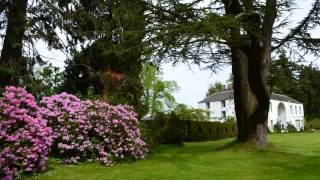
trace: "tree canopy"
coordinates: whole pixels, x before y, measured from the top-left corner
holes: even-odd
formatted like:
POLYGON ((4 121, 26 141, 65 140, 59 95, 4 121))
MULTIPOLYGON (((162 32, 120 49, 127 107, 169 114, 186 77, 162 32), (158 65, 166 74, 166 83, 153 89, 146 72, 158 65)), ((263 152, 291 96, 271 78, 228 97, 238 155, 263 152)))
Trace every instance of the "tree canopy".
MULTIPOLYGON (((36 62, 42 62, 42 57, 35 51, 34 44, 40 40, 45 41, 49 48, 61 49, 68 55, 64 87, 71 92, 78 91, 85 95, 87 88, 93 86, 96 93, 114 103, 128 103, 142 110, 141 98, 143 91, 140 79, 140 72, 145 61, 151 60, 156 63, 161 63, 165 61, 190 63, 204 65, 213 71, 226 64, 232 64, 232 69, 235 103, 238 128, 238 141, 243 142, 253 142, 262 147, 266 147, 266 124, 271 91, 270 84, 270 71, 272 56, 283 51, 289 51, 301 57, 306 53, 319 56, 320 39, 312 36, 312 30, 319 27, 320 0, 314 0, 312 7, 301 21, 294 26, 289 26, 290 19, 287 15, 294 7, 294 0, 268 0, 264 1, 248 0, 215 0, 211 1, 199 0, 112 0, 108 1, 94 0, 28 0, 6 0, 0 2, 0 32, 5 32, 0 61, 1 86, 9 84, 27 84, 23 77, 33 77, 33 67, 36 62)), ((301 77, 311 77, 310 71, 306 69, 301 77)), ((164 90, 167 84, 159 84, 160 91, 164 90)), ((286 73, 290 73, 291 69, 285 69, 286 73)), ((285 78, 282 74, 279 78, 285 78)))
POLYGON ((141 72, 141 78, 144 89, 143 96, 142 94, 141 100, 147 110, 146 114, 147 113, 150 115, 154 115, 157 113, 166 111, 173 110, 176 104, 176 101, 174 96, 173 93, 179 90, 179 87, 175 81, 168 81, 162 80, 161 73, 154 65, 150 64, 145 64, 141 72))

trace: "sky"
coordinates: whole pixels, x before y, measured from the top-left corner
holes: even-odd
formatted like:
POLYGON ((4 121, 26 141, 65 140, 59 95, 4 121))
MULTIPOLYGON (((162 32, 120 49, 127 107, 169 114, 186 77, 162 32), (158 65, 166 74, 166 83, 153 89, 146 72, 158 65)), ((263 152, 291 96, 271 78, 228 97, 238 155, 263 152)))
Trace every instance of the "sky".
MULTIPOLYGON (((161 68, 163 72, 163 80, 172 80, 176 81, 180 88, 180 90, 174 93, 177 102, 185 104, 191 107, 197 107, 197 103, 204 98, 208 88, 210 84, 217 82, 227 83, 225 81, 229 78, 231 71, 231 66, 222 67, 221 70, 214 73, 208 70, 201 70, 196 66, 188 66, 184 64, 180 64, 173 66, 170 64, 163 64, 161 68)), ((39 41, 36 46, 40 54, 50 58, 49 60, 54 66, 64 67, 65 56, 62 52, 54 50, 48 50, 43 42, 39 41)), ((293 26, 297 22, 301 20, 308 12, 311 6, 312 0, 296 0, 297 4, 297 9, 292 12, 290 16, 295 16, 291 18, 293 26)), ((319 29, 315 31, 316 37, 320 37, 320 31, 319 29)), ((312 57, 308 57, 308 59, 312 60, 312 57)))

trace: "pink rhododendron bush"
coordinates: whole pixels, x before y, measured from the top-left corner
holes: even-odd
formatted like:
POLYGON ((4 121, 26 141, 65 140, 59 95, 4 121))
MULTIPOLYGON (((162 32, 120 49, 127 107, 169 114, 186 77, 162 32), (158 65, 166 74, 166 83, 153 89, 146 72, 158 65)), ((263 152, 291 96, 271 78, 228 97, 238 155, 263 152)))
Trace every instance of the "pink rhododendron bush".
POLYGON ((130 106, 123 105, 113 106, 106 103, 98 101, 94 102, 90 101, 82 101, 75 96, 65 93, 49 97, 45 97, 41 100, 42 112, 48 121, 49 126, 53 128, 54 144, 51 151, 56 155, 64 158, 64 163, 77 163, 82 160, 97 160, 106 165, 111 165, 115 162, 124 159, 142 159, 147 151, 145 143, 141 140, 140 131, 138 127, 137 115, 130 106))
POLYGON ((106 103, 97 101, 92 103, 92 102, 87 101, 88 111, 88 117, 92 123, 93 127, 93 135, 92 142, 94 145, 94 151, 97 159, 101 162, 106 165, 111 165, 115 161, 121 160, 127 158, 140 159, 144 159, 145 154, 147 150, 145 142, 141 138, 140 130, 138 127, 137 114, 134 112, 132 107, 124 105, 113 106, 106 103))
POLYGON ((106 165, 111 165, 119 161, 126 159, 143 159, 147 150, 146 145, 140 136, 140 131, 138 127, 137 115, 130 106, 123 105, 113 106, 101 101, 82 101, 74 95, 63 93, 49 97, 43 97, 40 103, 41 107, 38 106, 33 96, 21 88, 11 86, 5 88, 5 91, 0 99, 0 179, 14 179, 18 177, 20 171, 25 172, 32 172, 45 170, 49 149, 53 155, 63 158, 64 163, 77 163, 83 160, 97 160, 106 165))
POLYGON ((2 98, 0 98, 0 179, 12 179, 18 177, 18 171, 28 172, 43 171, 46 166, 47 158, 50 146, 52 142, 52 138, 51 134, 52 132, 51 128, 47 127, 46 120, 43 119, 41 109, 37 104, 34 97, 23 89, 11 86, 5 88, 5 91, 2 98))

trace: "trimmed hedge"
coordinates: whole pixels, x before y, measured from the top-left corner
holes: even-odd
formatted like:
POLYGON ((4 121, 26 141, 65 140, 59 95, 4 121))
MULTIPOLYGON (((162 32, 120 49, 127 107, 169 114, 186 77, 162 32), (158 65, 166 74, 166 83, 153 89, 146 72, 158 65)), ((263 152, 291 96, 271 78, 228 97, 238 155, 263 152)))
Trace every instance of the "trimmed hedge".
POLYGON ((184 125, 183 121, 179 120, 179 119, 175 113, 171 113, 173 114, 158 114, 156 118, 160 120, 141 121, 140 126, 140 127, 144 141, 146 141, 149 147, 155 146, 159 144, 169 144, 182 145, 184 140, 184 125))
POLYGON ((174 118, 166 118, 158 120, 142 121, 144 129, 148 131, 147 135, 145 136, 146 140, 149 144, 155 144, 159 143, 170 144, 182 144, 178 142, 184 141, 191 142, 215 140, 226 138, 235 137, 237 134, 237 127, 236 123, 232 122, 221 123, 219 122, 197 121, 181 120, 174 118))
POLYGON ((237 127, 236 123, 228 122, 224 123, 216 122, 204 122, 188 121, 184 121, 184 140, 187 141, 193 142, 194 141, 199 141, 216 140, 226 138, 235 137, 237 134, 237 127))

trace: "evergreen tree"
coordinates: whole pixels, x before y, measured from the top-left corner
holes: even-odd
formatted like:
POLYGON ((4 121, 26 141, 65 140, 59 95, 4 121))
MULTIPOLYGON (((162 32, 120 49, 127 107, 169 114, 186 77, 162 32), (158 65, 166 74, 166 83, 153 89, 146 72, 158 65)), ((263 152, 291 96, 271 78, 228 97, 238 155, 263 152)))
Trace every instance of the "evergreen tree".
POLYGON ((299 84, 299 77, 300 65, 294 62, 289 60, 283 52, 276 61, 275 59, 272 63, 270 74, 270 83, 273 92, 287 95, 291 97, 295 98, 299 89, 297 88, 299 84))
POLYGON ((310 64, 309 67, 289 60, 284 53, 279 56, 279 59, 273 61, 271 71, 270 79, 270 83, 272 87, 273 92, 287 95, 303 103, 304 107, 304 114, 306 118, 316 117, 320 117, 320 89, 318 85, 317 85, 320 80, 320 70, 310 64))
POLYGON ((73 52, 73 59, 67 61, 64 88, 66 92, 86 94, 89 86, 93 86, 96 93, 102 97, 106 97, 107 101, 113 104, 124 103, 132 105, 136 108, 136 111, 141 112, 144 108, 140 102, 140 98, 143 92, 139 75, 142 67, 142 40, 144 37, 145 19, 144 14, 144 2, 141 0, 121 0, 103 1, 95 0, 93 1, 71 1, 65 4, 60 4, 63 10, 61 16, 65 18, 62 27, 70 37, 69 41, 71 52, 73 52), (85 46, 78 51, 74 46, 80 45, 85 46), (77 8, 72 9, 67 9, 71 4, 77 8), (87 42, 91 42, 86 46, 87 42))
POLYGON ((190 61, 197 64, 206 63, 208 67, 214 70, 218 67, 226 63, 231 63, 234 80, 234 90, 235 106, 238 129, 238 136, 237 138, 239 142, 251 142, 261 147, 265 147, 267 143, 267 124, 269 105, 271 90, 268 82, 270 71, 271 53, 281 50, 297 47, 299 52, 313 53, 319 56, 319 39, 314 38, 310 35, 310 31, 319 25, 320 4, 320 0, 315 0, 311 9, 304 19, 286 35, 282 38, 275 34, 281 29, 288 28, 288 21, 283 20, 283 15, 292 9, 292 5, 293 1, 275 0, 258 1, 248 0, 218 0, 204 5, 200 5, 201 0, 195 0, 191 2, 187 2, 178 0, 160 0, 151 2, 150 18, 156 22, 149 28, 155 29, 150 39, 152 46, 157 52, 158 57, 165 59, 171 58, 176 62, 180 60, 184 62, 190 61))
POLYGON ((4 39, 3 46, 1 51, 0 64, 0 87, 11 84, 14 85, 18 85, 19 81, 19 75, 23 70, 22 66, 24 60, 22 56, 23 43, 26 26, 26 12, 28 0, 13 0, 12 2, 8 2, 2 5, 4 7, 0 8, 4 10, 6 9, 7 23, 6 31, 4 39))
POLYGON ((2 31, 6 33, 2 36, 3 38, 3 45, 1 50, 0 65, 0 88, 1 88, 7 85, 17 85, 26 86, 30 88, 37 85, 34 81, 34 70, 33 68, 35 64, 44 65, 45 63, 41 56, 37 51, 35 47, 35 43, 41 40, 48 44, 48 47, 58 49, 62 49, 62 44, 56 32, 57 22, 56 14, 51 7, 56 1, 54 0, 10 0, 12 1, 6 0, 0 2, 0 32, 2 31))
POLYGON ((297 99, 304 104, 304 110, 305 116, 309 119, 314 117, 319 118, 320 116, 320 88, 319 84, 320 80, 320 70, 310 65, 308 66, 303 66, 300 73, 299 78, 299 95, 297 99))

